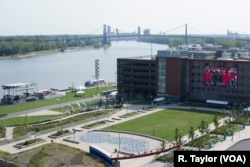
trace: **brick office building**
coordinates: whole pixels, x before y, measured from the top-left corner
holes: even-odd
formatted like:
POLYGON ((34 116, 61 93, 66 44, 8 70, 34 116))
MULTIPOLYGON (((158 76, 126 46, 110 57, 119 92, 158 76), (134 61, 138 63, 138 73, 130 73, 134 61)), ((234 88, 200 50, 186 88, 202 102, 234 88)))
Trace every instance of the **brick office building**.
POLYGON ((188 100, 203 101, 210 99, 215 100, 250 104, 250 56, 248 52, 230 52, 230 50, 224 51, 219 50, 217 51, 191 50, 187 51, 179 50, 166 50, 162 51, 158 51, 157 55, 155 59, 149 59, 145 60, 141 59, 118 59, 117 67, 118 69, 118 91, 127 95, 131 92, 134 94, 164 96, 174 101, 184 101, 188 100))

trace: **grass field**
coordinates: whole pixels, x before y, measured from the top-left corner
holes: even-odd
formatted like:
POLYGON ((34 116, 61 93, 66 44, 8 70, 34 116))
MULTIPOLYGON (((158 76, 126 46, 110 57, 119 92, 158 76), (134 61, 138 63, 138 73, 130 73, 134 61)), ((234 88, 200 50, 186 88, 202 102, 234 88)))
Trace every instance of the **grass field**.
POLYGON ((85 96, 75 96, 75 94, 74 92, 70 92, 66 93, 66 96, 44 100, 40 100, 32 102, 29 102, 22 104, 4 105, 0 105, 0 114, 8 114, 22 111, 34 109, 32 108, 38 108, 62 103, 69 102, 86 98, 91 97, 94 95, 99 94, 101 94, 102 91, 105 91, 110 90, 115 88, 111 86, 109 86, 107 87, 91 88, 86 90, 85 96))
MULTIPOLYGON (((135 119, 107 128, 106 129, 123 131, 127 131, 131 132, 140 133, 157 137, 162 138, 166 140, 171 141, 175 140, 174 138, 175 134, 175 130, 177 127, 179 131, 180 130, 182 136, 188 134, 188 132, 191 126, 193 126, 196 130, 200 124, 202 120, 207 121, 212 124, 215 113, 213 112, 206 112, 197 110, 195 111, 186 110, 166 109, 168 110, 163 110, 158 112, 135 119)), ((219 120, 222 116, 218 116, 219 120)))
POLYGON ((17 117, 6 119, 4 119, 0 121, 0 126, 4 126, 2 127, 9 126, 22 125, 35 123, 38 122, 42 122, 55 119, 58 118, 62 117, 58 115, 42 115, 40 116, 26 116, 28 117, 24 116, 17 117))

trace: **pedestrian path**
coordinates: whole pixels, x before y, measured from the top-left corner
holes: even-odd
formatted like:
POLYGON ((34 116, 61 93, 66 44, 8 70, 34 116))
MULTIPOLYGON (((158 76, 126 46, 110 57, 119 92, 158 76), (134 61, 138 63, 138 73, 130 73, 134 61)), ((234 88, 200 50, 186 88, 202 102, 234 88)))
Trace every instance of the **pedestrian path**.
MULTIPOLYGON (((76 144, 68 142, 63 141, 63 138, 53 139, 53 142, 59 143, 73 147, 78 148, 87 152, 89 151, 89 144, 84 143, 80 139, 83 135, 95 130, 103 129, 103 128, 114 125, 133 119, 140 117, 145 115, 154 113, 166 108, 183 108, 188 109, 182 106, 178 106, 178 104, 171 104, 169 105, 159 106, 152 111, 142 112, 138 112, 138 114, 132 117, 124 118, 96 127, 89 129, 85 129, 81 132, 77 132, 69 136, 77 141, 80 141, 80 144, 76 144)), ((246 128, 240 131, 235 133, 233 138, 227 137, 224 141, 216 143, 210 150, 226 150, 234 144, 241 140, 245 139, 250 138, 250 126, 246 126, 246 128)), ((40 135, 36 137, 42 138, 46 140, 46 142, 25 148, 19 149, 12 147, 16 144, 22 142, 22 141, 15 142, 0 146, 0 150, 7 152, 11 154, 14 154, 40 146, 47 143, 51 143, 51 138, 47 137, 56 132, 49 133, 40 135)), ((139 167, 141 166, 154 167, 154 166, 161 167, 166 166, 166 164, 157 162, 156 166, 154 162, 155 156, 151 156, 143 158, 122 161, 121 163, 122 167, 133 166, 135 165, 139 167)), ((101 119, 105 120, 113 118, 120 118, 119 116, 126 114, 130 112, 137 112, 137 111, 147 107, 146 105, 128 105, 128 107, 123 107, 120 111, 101 119)), ((117 146, 112 146, 106 143, 103 143, 103 148, 107 149, 112 153, 114 152, 114 148, 117 148, 117 146)), ((154 142, 151 138, 146 140, 150 142, 151 148, 159 148, 160 144, 159 142, 154 142)), ((7 137, 12 138, 13 127, 7 130, 7 137)), ((189 142, 188 134, 182 137, 182 141, 189 142)), ((84 124, 74 125, 75 129, 76 128, 84 126, 87 123, 82 123, 84 124)), ((215 128, 213 124, 209 125, 209 129, 212 130, 215 128)), ((197 136, 201 135, 198 130, 194 132, 197 136)), ((34 139, 35 136, 30 136, 31 137, 24 140, 34 139)), ((210 108, 202 108, 202 109, 210 111, 210 108)), ((222 126, 223 123, 223 119, 219 121, 222 126)), ((72 131, 73 127, 67 128, 72 131)), ((166 145, 167 148, 171 142, 166 145)), ((197 107, 197 110, 201 109, 197 107)), ((92 122, 88 122, 88 124, 90 123, 92 122)))
POLYGON ((5 135, 7 140, 11 140, 13 137, 13 131, 14 127, 7 127, 5 128, 6 130, 6 135, 5 135))

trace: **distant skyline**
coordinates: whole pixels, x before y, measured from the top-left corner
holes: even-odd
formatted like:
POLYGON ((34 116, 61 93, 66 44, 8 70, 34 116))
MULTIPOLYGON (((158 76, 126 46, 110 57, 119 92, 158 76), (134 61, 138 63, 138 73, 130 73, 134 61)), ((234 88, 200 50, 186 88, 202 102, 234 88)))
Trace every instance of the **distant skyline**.
POLYGON ((111 26, 111 32, 118 28, 120 32, 136 32, 139 25, 142 31, 149 28, 152 34, 164 33, 169 34, 184 34, 184 25, 188 24, 188 33, 193 34, 226 34, 227 30, 244 34, 250 34, 250 25, 247 18, 249 14, 250 1, 244 0, 158 0, 0 0, 0 36, 15 35, 47 35, 70 34, 102 34, 102 29, 104 24, 111 26))

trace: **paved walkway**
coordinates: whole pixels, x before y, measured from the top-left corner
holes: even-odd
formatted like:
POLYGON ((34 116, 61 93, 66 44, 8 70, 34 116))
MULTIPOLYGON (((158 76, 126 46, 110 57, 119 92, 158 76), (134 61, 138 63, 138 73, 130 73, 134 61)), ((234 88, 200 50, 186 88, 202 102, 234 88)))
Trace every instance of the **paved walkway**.
MULTIPOLYGON (((81 149, 87 152, 89 151, 89 145, 94 144, 92 143, 87 143, 80 140, 80 137, 94 130, 97 130, 123 122, 145 115, 160 111, 163 108, 157 108, 157 109, 145 113, 141 113, 137 115, 119 120, 114 121, 104 125, 89 129, 85 129, 81 132, 76 132, 76 133, 69 136, 63 137, 57 139, 53 139, 53 142, 59 143, 73 147, 81 149), (78 141, 81 143, 77 144, 63 141, 63 139, 67 137, 71 137, 72 140, 78 141)), ((26 141, 25 140, 34 139, 36 135, 33 135, 29 138, 26 139, 22 141, 19 141, 0 146, 0 150, 7 152, 11 154, 15 154, 21 152, 32 149, 32 148, 40 146, 47 143, 50 143, 52 139, 48 137, 50 135, 56 132, 52 132, 50 133, 41 135, 37 135, 36 137, 42 138, 46 140, 46 142, 20 149, 13 147, 13 146, 18 143, 26 141)), ((131 166, 133 164, 137 164, 138 167, 140 166, 144 166, 149 162, 153 161, 154 157, 155 156, 150 156, 148 157, 138 159, 126 160, 125 160, 121 162, 122 167, 131 166)), ((105 120, 115 118, 128 113, 130 112, 134 112, 141 109, 147 106, 137 105, 135 106, 131 106, 125 107, 121 110, 112 115, 106 117, 101 119, 105 120)), ((105 143, 96 144, 95 142, 94 145, 97 145, 110 153, 115 155, 114 150, 114 149, 118 149, 118 145, 114 145, 105 143)), ((150 148, 155 148, 155 149, 160 147, 160 142, 151 138, 145 138, 143 139, 150 143, 150 148)), ((73 125, 70 129, 72 132, 73 126, 76 128, 80 128, 86 124, 81 124, 79 125, 73 125)), ((131 135, 125 134, 121 134, 121 137, 131 137, 131 135)), ((88 124, 90 123, 92 122, 88 122, 88 124)))
MULTIPOLYGON (((77 144, 66 142, 62 140, 67 137, 62 137, 57 139, 53 139, 53 142, 61 143, 62 144, 81 149, 87 152, 89 151, 89 145, 94 143, 88 143, 81 141, 81 137, 86 134, 94 130, 100 129, 133 119, 138 117, 157 112, 165 108, 183 108, 180 106, 176 106, 179 104, 172 104, 165 106, 161 106, 152 111, 145 112, 132 117, 126 118, 120 120, 116 120, 113 122, 87 130, 85 129, 81 132, 77 132, 69 136, 72 140, 78 141, 81 143, 77 144)), ((227 149, 237 142, 244 139, 250 138, 250 126, 245 126, 247 127, 243 130, 234 134, 233 141, 231 137, 227 137, 225 141, 220 142, 214 145, 210 150, 225 150, 227 149)), ((170 165, 154 161, 155 156, 149 156, 147 157, 121 161, 121 166, 124 167, 136 166, 137 167, 165 167, 170 165)), ((22 142, 22 141, 15 142, 0 146, 0 150, 13 154, 14 154, 37 147, 46 143, 50 143, 52 139, 47 137, 56 132, 52 132, 48 134, 39 135, 36 137, 42 138, 46 140, 46 142, 34 145, 26 148, 19 149, 12 147, 16 144, 22 142)), ((140 110, 144 107, 146 108, 146 106, 140 105, 129 105, 128 108, 126 107, 114 114, 102 119, 106 120, 109 119, 116 118, 129 112, 132 112, 140 110)), ((95 143, 93 144, 104 149, 113 155, 115 155, 118 153, 114 153, 114 149, 118 149, 119 146, 117 144, 101 143, 97 144, 95 143)), ((160 148, 161 142, 150 138, 144 138, 141 140, 146 140, 149 144, 150 149, 154 149, 160 148)), ((80 128, 86 124, 81 124, 79 125, 74 125, 68 129, 72 131, 72 127, 80 128)), ((188 141, 188 135, 182 137, 182 141, 188 141)), ((131 137, 131 135, 126 134, 122 134, 122 137, 131 137)), ((211 130, 215 127, 211 124, 209 127, 211 130)), ((197 108, 197 109, 212 110, 205 108, 197 108)), ((112 134, 110 131, 109 133, 115 136, 118 136, 118 134, 112 134)), ((200 135, 199 131, 194 132, 198 135, 200 135)), ((35 137, 33 134, 30 139, 35 137)), ((224 120, 220 120, 221 123, 224 120)), ((187 107, 182 107, 185 108, 187 107)), ((167 146, 168 148, 168 143, 167 146)))
POLYGON ((13 138, 13 129, 15 128, 11 127, 7 127, 5 128, 6 130, 6 136, 5 134, 6 138, 7 139, 9 140, 13 138))

